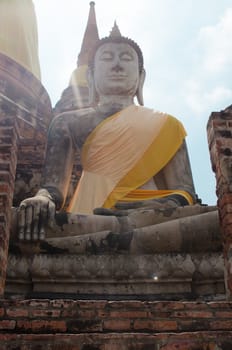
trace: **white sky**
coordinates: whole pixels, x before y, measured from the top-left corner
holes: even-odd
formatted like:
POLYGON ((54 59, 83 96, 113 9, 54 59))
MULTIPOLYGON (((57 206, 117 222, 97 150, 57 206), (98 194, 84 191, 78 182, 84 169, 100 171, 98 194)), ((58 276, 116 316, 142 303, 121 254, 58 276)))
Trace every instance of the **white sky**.
MULTIPOLYGON (((188 134, 187 141, 196 191, 205 204, 216 204, 215 185, 215 178, 211 168, 207 141, 206 126, 211 111, 219 111, 232 104, 232 0, 95 0, 95 8, 100 38, 107 36, 112 28, 115 18, 123 36, 129 36, 138 43, 143 51, 147 75, 144 92, 145 106, 166 112, 173 115, 183 122, 188 134)), ((58 101, 63 90, 67 87, 70 76, 75 67, 87 21, 89 10, 89 0, 34 0, 37 16, 39 32, 40 59, 42 74, 42 81, 50 96, 53 106, 58 101)))

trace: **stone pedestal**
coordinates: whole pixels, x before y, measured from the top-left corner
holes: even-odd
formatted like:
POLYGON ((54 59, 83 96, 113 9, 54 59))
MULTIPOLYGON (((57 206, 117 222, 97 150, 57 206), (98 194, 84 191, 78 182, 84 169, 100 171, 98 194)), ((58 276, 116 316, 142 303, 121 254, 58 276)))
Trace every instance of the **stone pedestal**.
POLYGON ((212 113, 209 120, 207 129, 210 153, 213 171, 215 172, 217 185, 216 190, 218 198, 218 205, 223 238, 224 255, 225 265, 225 278, 227 294, 230 300, 232 297, 232 106, 223 111, 212 113))
POLYGON ((22 295, 39 296, 73 295, 95 297, 106 297, 147 298, 160 299, 209 297, 213 298, 217 295, 224 295, 223 261, 221 253, 221 237, 218 222, 218 214, 215 208, 196 206, 162 211, 157 213, 153 210, 143 210, 135 215, 130 213, 127 217, 91 216, 85 216, 63 213, 57 214, 53 228, 47 228, 45 241, 26 242, 17 240, 12 231, 8 267, 6 292, 11 295, 18 293, 22 295), (165 221, 155 225, 155 220, 165 221), (191 212, 192 216, 180 217, 191 212))
POLYGON ((0 295, 3 295, 7 261, 10 223, 11 217, 11 210, 13 199, 17 203, 29 193, 37 189, 39 185, 43 161, 46 142, 46 132, 49 121, 52 116, 50 100, 46 92, 39 81, 29 72, 14 61, 0 53, 0 133, 1 137, 0 146, 0 236, 1 240, 0 257, 0 295), (32 182, 32 178, 37 179, 32 182))
POLYGON ((69 255, 65 254, 24 256, 9 255, 6 291, 10 295, 20 295, 35 297, 55 297, 59 295, 74 296, 89 298, 105 298, 112 299, 113 297, 130 299, 155 300, 191 299, 208 297, 213 299, 217 296, 224 297, 224 289, 223 260, 221 253, 212 253, 174 254, 139 254, 129 255, 125 254, 81 255, 69 255))

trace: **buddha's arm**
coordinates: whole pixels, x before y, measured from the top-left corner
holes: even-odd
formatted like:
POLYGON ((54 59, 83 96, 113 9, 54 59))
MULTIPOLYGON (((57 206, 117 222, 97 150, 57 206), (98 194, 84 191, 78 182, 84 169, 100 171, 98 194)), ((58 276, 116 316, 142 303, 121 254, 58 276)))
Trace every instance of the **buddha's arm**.
MULTIPOLYGON (((196 201, 196 197, 195 192, 189 159, 187 149, 185 141, 184 141, 180 148, 174 156, 169 162, 154 178, 155 183, 158 189, 169 190, 175 190, 184 191, 188 193, 192 198, 194 204, 196 201)), ((182 206, 190 204, 187 199, 183 196, 179 194, 173 194, 171 195, 157 199, 145 200, 142 202, 119 202, 114 206, 118 209, 133 209, 147 207, 159 209, 160 208, 164 208, 182 206)))
POLYGON ((18 220, 19 228, 19 238, 28 240, 33 239, 44 239, 44 225, 53 221, 55 213, 55 209, 59 209, 62 205, 66 196, 72 170, 74 153, 73 142, 68 121, 63 115, 55 118, 50 127, 48 135, 48 140, 46 156, 43 179, 41 188, 34 197, 26 199, 20 203, 18 220))
POLYGON ((52 123, 49 129, 48 140, 45 164, 43 175, 42 185, 42 189, 46 189, 52 197, 57 209, 61 208, 65 200, 67 193, 72 171, 74 159, 74 149, 73 140, 69 125, 69 121, 68 116, 62 115, 56 118, 52 123))
MULTIPOLYGON (((167 165, 166 165, 158 175, 163 177, 166 189, 186 191, 192 198, 194 204, 196 201, 196 197, 191 170, 186 143, 185 140, 177 152, 167 165)), ((168 199, 172 198, 174 202, 175 200, 178 205, 185 205, 189 204, 187 200, 183 197, 179 195, 173 195, 168 199)))

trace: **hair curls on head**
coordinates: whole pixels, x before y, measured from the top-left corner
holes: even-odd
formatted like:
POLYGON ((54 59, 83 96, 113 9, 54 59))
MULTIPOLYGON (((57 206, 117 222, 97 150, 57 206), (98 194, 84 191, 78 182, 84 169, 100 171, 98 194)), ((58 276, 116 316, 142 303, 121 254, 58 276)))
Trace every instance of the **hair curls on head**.
POLYGON ((124 43, 130 45, 136 52, 138 56, 139 67, 139 71, 140 73, 143 71, 144 67, 143 55, 141 50, 137 43, 133 41, 133 40, 126 37, 121 36, 114 36, 110 35, 109 37, 106 37, 100 40, 99 40, 94 49, 91 53, 89 59, 89 66, 92 71, 94 68, 94 61, 95 55, 99 47, 107 43, 124 43))

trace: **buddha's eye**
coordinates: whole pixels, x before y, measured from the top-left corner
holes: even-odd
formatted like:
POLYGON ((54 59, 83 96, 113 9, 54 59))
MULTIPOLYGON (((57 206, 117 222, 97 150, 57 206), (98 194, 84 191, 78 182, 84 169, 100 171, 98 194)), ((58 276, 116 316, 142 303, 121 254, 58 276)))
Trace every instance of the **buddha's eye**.
POLYGON ((132 54, 128 52, 124 52, 120 54, 120 59, 123 61, 130 61, 134 60, 134 58, 132 54))
POLYGON ((113 58, 113 53, 109 51, 105 51, 101 54, 100 59, 103 61, 111 61, 113 58))

